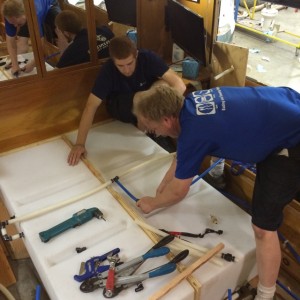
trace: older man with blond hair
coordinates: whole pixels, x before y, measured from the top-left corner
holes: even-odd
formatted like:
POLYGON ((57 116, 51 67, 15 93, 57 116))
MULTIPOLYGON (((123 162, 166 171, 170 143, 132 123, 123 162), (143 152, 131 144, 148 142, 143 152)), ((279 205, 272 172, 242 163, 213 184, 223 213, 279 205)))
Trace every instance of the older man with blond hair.
POLYGON ((256 163, 257 171, 252 204, 252 226, 254 231, 256 243, 256 253, 259 281, 255 300, 272 300, 276 289, 276 283, 281 261, 281 252, 277 232, 283 220, 283 212, 284 208, 300 190, 300 94, 294 90, 286 87, 220 87, 193 92, 184 98, 173 89, 167 86, 159 86, 138 94, 134 106, 134 113, 147 129, 153 131, 158 135, 171 136, 177 139, 177 156, 157 189, 155 197, 144 196, 137 202, 137 206, 146 214, 156 209, 172 205, 184 199, 188 192, 194 176, 198 174, 203 159, 209 155, 250 163, 256 163))
MULTIPOLYGON (((18 54, 25 53, 28 51, 29 33, 27 22, 27 18, 24 6, 23 0, 6 0, 2 6, 2 14, 5 20, 5 25, 7 48, 11 61, 11 73, 17 76, 21 70, 18 63, 18 54)), ((57 0, 34 0, 40 35, 43 43, 44 31, 43 25, 47 23, 54 31, 54 24, 55 16, 61 11, 57 0)), ((24 68, 24 72, 31 72, 35 66, 34 59, 28 62, 24 68)))

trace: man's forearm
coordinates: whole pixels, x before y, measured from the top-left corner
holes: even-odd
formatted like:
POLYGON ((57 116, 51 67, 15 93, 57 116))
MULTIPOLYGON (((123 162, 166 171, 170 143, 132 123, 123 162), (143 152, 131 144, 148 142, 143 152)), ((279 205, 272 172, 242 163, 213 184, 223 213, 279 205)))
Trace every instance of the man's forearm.
POLYGON ((86 142, 87 137, 90 127, 91 129, 93 119, 91 120, 85 115, 86 113, 86 111, 83 112, 82 118, 80 122, 77 138, 76 143, 76 145, 82 145, 84 146, 86 142))
POLYGON ((144 197, 140 199, 137 203, 137 205, 144 213, 148 213, 156 209, 170 206, 175 204, 179 202, 184 199, 188 192, 193 178, 181 180, 175 178, 166 185, 161 193, 157 193, 155 197, 144 197))
POLYGON ((85 145, 88 133, 92 125, 94 117, 95 114, 97 109, 101 103, 101 101, 98 103, 99 100, 95 100, 95 96, 91 95, 88 100, 88 102, 83 112, 80 123, 77 137, 76 144, 83 145, 85 145))
POLYGON ((9 54, 12 66, 12 68, 16 69, 20 66, 18 66, 17 47, 17 44, 15 38, 16 37, 12 37, 6 36, 7 50, 9 54))

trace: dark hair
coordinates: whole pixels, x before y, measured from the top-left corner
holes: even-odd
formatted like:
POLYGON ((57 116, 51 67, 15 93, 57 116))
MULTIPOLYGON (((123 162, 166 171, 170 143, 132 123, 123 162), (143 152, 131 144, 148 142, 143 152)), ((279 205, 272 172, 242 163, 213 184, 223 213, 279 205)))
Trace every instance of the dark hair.
POLYGON ((109 49, 109 53, 111 58, 114 59, 123 59, 127 58, 131 55, 136 56, 137 52, 137 49, 134 43, 126 36, 118 36, 120 37, 115 37, 110 40, 109 49))
POLYGON ((66 31, 74 34, 78 34, 81 31, 82 27, 82 22, 80 18, 74 11, 68 10, 64 10, 58 14, 55 19, 55 24, 58 28, 58 29, 62 31, 66 31))

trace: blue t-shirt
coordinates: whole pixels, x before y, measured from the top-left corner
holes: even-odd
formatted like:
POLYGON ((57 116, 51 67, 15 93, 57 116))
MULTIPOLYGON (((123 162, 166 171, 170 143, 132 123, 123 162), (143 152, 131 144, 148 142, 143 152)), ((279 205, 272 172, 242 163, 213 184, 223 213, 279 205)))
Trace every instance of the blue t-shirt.
POLYGON ((300 143, 300 94, 290 88, 282 87, 223 87, 193 92, 186 97, 180 115, 181 132, 178 140, 176 177, 182 179, 190 178, 198 174, 199 168, 206 154, 228 159, 251 163, 256 163, 264 160, 267 156, 284 148, 290 148, 300 143))
MULTIPOLYGON (((39 30, 41 38, 44 34, 43 33, 43 29, 42 27, 48 12, 52 4, 53 0, 34 0, 35 6, 38 22, 39 30)), ((8 36, 13 37, 16 35, 17 29, 14 25, 10 24, 5 18, 5 27, 6 33, 8 36)))
POLYGON ((154 82, 159 78, 163 76, 168 69, 168 67, 162 59, 151 51, 145 50, 139 50, 136 64, 136 68, 132 76, 127 77, 120 73, 110 58, 101 68, 94 85, 92 91, 93 94, 102 100, 108 99, 109 97, 121 94, 128 94, 149 89, 154 82))

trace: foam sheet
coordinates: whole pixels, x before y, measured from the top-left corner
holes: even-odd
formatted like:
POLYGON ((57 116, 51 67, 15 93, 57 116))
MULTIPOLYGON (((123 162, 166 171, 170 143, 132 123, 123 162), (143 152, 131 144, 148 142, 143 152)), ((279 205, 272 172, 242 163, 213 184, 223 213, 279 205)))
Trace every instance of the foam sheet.
MULTIPOLYGON (((121 206, 105 188, 96 193, 39 217, 20 223, 19 227, 25 234, 24 242, 51 299, 88 299, 103 298, 101 289, 87 295, 79 291, 79 284, 72 277, 79 272, 80 263, 93 256, 97 256, 119 247, 121 260, 125 261, 143 254, 153 246, 153 242, 134 222, 121 206), (44 244, 40 241, 38 233, 60 223, 82 209, 98 206, 107 221, 94 219, 83 225, 68 231, 44 244), (76 254, 75 247, 87 247, 86 251, 76 254)), ((201 239, 189 239, 194 243, 209 249, 221 242, 225 244, 224 254, 228 252, 237 257, 237 263, 223 262, 221 267, 209 261, 192 274, 201 285, 200 295, 197 300, 223 300, 228 288, 233 288, 256 275, 255 264, 255 245, 249 216, 212 187, 202 180, 193 185, 186 199, 177 204, 141 217, 154 227, 175 231, 188 231, 201 234, 207 228, 220 229, 224 231, 223 235, 210 234, 201 239), (217 217, 218 224, 211 223, 211 215, 217 217)), ((0 164, 1 192, 11 215, 21 216, 28 213, 85 193, 102 185, 82 161, 76 167, 69 167, 66 161, 70 149, 62 139, 58 138, 53 140, 0 156, 0 164)), ((156 188, 167 171, 173 157, 133 126, 116 121, 112 121, 92 128, 87 141, 88 159, 93 168, 99 171, 106 181, 125 173, 137 165, 141 165, 119 179, 136 198, 146 195, 154 195, 156 188), (152 158, 163 158, 156 161, 152 158)), ((124 291, 115 299, 146 299, 177 274, 173 273, 162 277, 147 280, 144 284, 145 290, 135 293, 133 288, 124 291)), ((187 281, 183 281, 161 299, 194 299, 194 290, 187 281)), ((140 214, 134 201, 113 182, 112 187, 120 193, 129 208, 140 214)), ((168 261, 164 256, 145 262, 140 271, 144 271, 168 261)), ((195 261, 196 257, 190 256, 182 262, 187 265, 195 261)), ((71 141, 75 143, 77 131, 66 135, 71 141)))
MULTIPOLYGON (((79 283, 73 279, 74 275, 79 273, 81 262, 110 251, 115 248, 120 248, 120 261, 127 261, 144 254, 153 246, 153 242, 134 222, 121 206, 106 189, 102 189, 98 192, 56 210, 51 211, 38 217, 22 222, 18 225, 19 230, 25 233, 24 243, 49 295, 52 300, 104 298, 100 289, 86 295, 79 290, 79 283), (69 218, 75 213, 83 209, 97 207, 103 212, 105 220, 95 218, 83 225, 69 230, 45 243, 41 242, 38 233, 48 229, 69 218), (87 247, 87 250, 79 254, 75 251, 75 247, 87 247)), ((46 208, 87 193, 102 185, 87 167, 81 161, 76 167, 70 167, 66 160, 70 149, 61 137, 53 140, 31 146, 0 156, 1 194, 10 213, 18 218, 40 209, 46 208)), ((146 299, 178 273, 176 270, 174 273, 161 277, 150 279, 144 282, 144 290, 138 293, 134 292, 134 287, 124 290, 118 297, 124 299, 146 299)), ((173 299, 177 297, 188 300, 194 298, 194 291, 188 282, 184 281, 162 299, 173 299)), ((145 262, 138 272, 144 272, 169 261, 166 257, 159 257, 145 262)))

